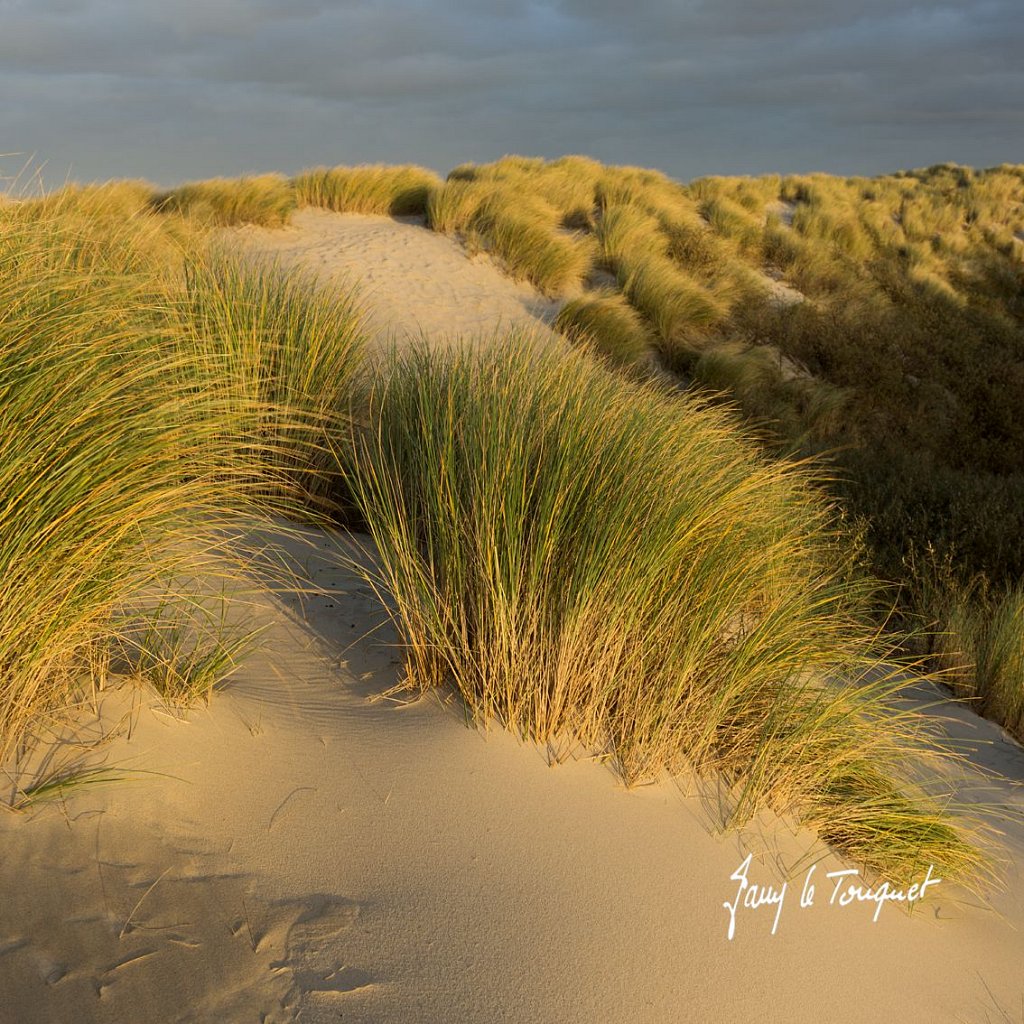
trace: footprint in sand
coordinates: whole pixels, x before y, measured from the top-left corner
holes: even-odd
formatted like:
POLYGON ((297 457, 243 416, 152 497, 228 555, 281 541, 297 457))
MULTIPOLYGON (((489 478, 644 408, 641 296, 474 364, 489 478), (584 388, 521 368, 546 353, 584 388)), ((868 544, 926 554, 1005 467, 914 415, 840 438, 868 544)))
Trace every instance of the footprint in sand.
POLYGON ((285 1000, 285 1006, 302 1006, 317 998, 354 992, 372 985, 376 979, 366 971, 347 963, 345 959, 345 934, 353 928, 361 913, 361 905, 354 901, 331 895, 316 894, 297 901, 277 905, 289 916, 295 914, 285 936, 286 960, 273 967, 289 969, 292 974, 293 984, 285 1000))

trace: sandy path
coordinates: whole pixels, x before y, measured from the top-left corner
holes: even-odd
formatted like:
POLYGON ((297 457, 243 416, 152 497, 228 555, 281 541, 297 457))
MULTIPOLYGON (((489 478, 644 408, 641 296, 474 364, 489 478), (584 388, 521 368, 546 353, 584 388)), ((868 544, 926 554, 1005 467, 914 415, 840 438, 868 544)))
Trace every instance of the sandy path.
POLYGON ((251 252, 310 271, 326 283, 335 286, 357 284, 374 332, 383 339, 392 336, 399 341, 426 335, 434 343, 442 339, 488 335, 509 328, 541 329, 553 320, 559 306, 527 284, 511 280, 484 254, 470 258, 459 244, 422 226, 416 218, 397 219, 353 214, 336 214, 311 207, 297 211, 288 227, 282 229, 246 228, 229 233, 232 239, 241 240, 251 252))

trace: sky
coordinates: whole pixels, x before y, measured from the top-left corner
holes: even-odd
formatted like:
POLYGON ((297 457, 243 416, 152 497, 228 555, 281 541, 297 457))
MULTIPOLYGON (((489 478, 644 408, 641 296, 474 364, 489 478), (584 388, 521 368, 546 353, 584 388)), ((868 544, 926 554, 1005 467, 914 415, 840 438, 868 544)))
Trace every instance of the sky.
POLYGON ((196 178, 336 164, 416 162, 443 172, 462 162, 483 162, 511 152, 546 157, 581 152, 607 162, 657 167, 676 177, 820 170, 848 174, 871 174, 950 161, 977 166, 1024 161, 1024 11, 1022 0, 548 0, 471 3, 451 0, 42 0, 0 1, 0 176, 42 165, 46 184, 138 176, 166 186, 196 178))

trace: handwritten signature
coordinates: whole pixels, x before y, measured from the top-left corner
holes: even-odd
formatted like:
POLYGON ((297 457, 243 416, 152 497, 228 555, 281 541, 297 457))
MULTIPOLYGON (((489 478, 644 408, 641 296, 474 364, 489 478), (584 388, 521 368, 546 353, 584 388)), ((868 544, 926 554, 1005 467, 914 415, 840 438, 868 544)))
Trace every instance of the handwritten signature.
MULTIPOLYGON (((854 881, 860 874, 855 868, 825 873, 825 878, 833 883, 828 902, 830 906, 847 907, 856 903, 875 903, 872 921, 877 922, 883 906, 890 902, 913 903, 923 898, 929 887, 939 884, 942 880, 933 876, 933 866, 929 865, 925 878, 904 889, 895 888, 885 881, 874 887, 854 881)), ((748 855, 729 879, 738 883, 734 900, 724 902, 723 906, 729 917, 727 937, 730 941, 734 937, 738 912, 743 910, 776 909, 770 933, 776 935, 784 905, 789 891, 789 883, 785 882, 779 887, 751 882, 749 876, 752 854, 748 855)), ((809 869, 804 879, 799 898, 799 909, 805 909, 815 904, 816 886, 812 881, 817 865, 809 869)))

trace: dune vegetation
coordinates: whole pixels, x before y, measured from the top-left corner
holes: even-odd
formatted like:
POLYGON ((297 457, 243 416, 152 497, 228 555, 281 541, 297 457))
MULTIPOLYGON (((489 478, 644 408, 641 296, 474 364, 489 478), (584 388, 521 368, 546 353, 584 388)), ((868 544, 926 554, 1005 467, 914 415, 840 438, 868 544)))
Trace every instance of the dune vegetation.
POLYGON ((267 174, 230 179, 218 178, 184 184, 163 193, 152 192, 151 203, 157 211, 174 213, 206 226, 237 226, 247 224, 275 227, 284 226, 295 209, 309 205, 339 212, 400 216, 425 214, 430 196, 442 183, 434 172, 413 165, 401 166, 363 165, 355 167, 313 168, 291 178, 278 174, 267 174))
POLYGON ((340 168, 194 183, 160 194, 142 182, 73 189, 0 207, 0 384, 6 428, 0 440, 0 477, 7 503, 0 537, 0 745, 8 754, 125 663, 176 702, 204 695, 233 668, 251 638, 232 631, 214 603, 197 619, 196 579, 224 558, 224 522, 282 516, 355 518, 369 530, 380 559, 370 574, 404 642, 407 685, 418 690, 453 684, 472 714, 566 751, 581 747, 613 761, 628 783, 689 771, 724 781, 738 825, 765 809, 794 814, 842 853, 895 881, 931 863, 948 878, 977 879, 986 871, 971 820, 919 786, 923 759, 950 762, 917 715, 892 705, 913 651, 906 636, 885 633, 873 573, 904 584, 903 613, 933 627, 924 655, 960 693, 1021 734, 1022 491, 1020 301, 1022 170, 942 168, 879 179, 790 178, 706 179, 683 186, 656 172, 568 157, 550 162, 517 157, 454 169, 445 182, 421 168, 340 168), (415 351, 364 362, 361 317, 354 295, 327 295, 307 279, 233 257, 213 227, 283 224, 301 206, 420 217, 564 302, 555 326, 573 343, 556 353, 518 335, 478 353, 415 351))
POLYGON ((341 212, 403 216, 424 214, 430 193, 440 184, 440 180, 434 172, 415 166, 392 166, 369 165, 356 167, 320 168, 306 171, 294 178, 292 183, 299 206, 315 206, 341 212))
MULTIPOLYGON (((218 259, 191 225, 154 214, 145 187, 117 185, 76 190, 0 206, 0 493, 4 494, 0 550, 0 755, 13 756, 29 736, 39 736, 113 673, 145 675, 169 700, 201 695, 232 670, 245 641, 216 612, 223 594, 201 594, 207 575, 229 584, 233 575, 221 528, 226 523, 306 510, 310 477, 322 472, 328 433, 323 404, 352 381, 359 350, 358 322, 349 302, 321 297, 264 269, 242 269, 218 259)), ((331 408, 331 434, 338 434, 336 405, 331 408)))
MULTIPOLYGON (((549 161, 509 157, 490 165, 458 167, 431 200, 435 227, 486 236, 488 224, 478 211, 496 194, 517 205, 544 204, 550 239, 569 238, 577 252, 590 251, 589 269, 567 257, 559 289, 570 298, 556 324, 570 339, 585 341, 619 361, 648 367, 652 358, 687 388, 733 404, 748 428, 773 452, 817 456, 829 470, 829 489, 867 538, 868 570, 900 586, 899 607, 938 664, 950 665, 949 594, 989 594, 977 613, 985 616, 1024 580, 1024 307, 1024 167, 1003 166, 981 171, 950 165, 868 179, 818 175, 702 179, 683 185, 651 170, 604 166, 578 156, 549 161)), ((1019 731, 1000 710, 1006 701, 985 698, 987 674, 966 643, 958 652, 969 673, 978 668, 974 704, 1019 731)), ((516 272, 532 280, 539 276, 520 264, 516 272)))
POLYGON ((623 295, 612 292, 593 292, 567 302, 560 310, 555 322, 555 328, 575 344, 590 344, 604 357, 615 364, 626 367, 634 367, 642 364, 650 349, 649 329, 642 317, 629 303, 623 295))
POLYGON ((217 178, 183 185, 165 193, 155 194, 151 200, 156 211, 185 215, 201 224, 232 226, 244 224, 258 224, 266 226, 283 226, 297 205, 295 191, 288 179, 277 173, 231 179, 217 178))
POLYGON ((885 665, 892 648, 868 624, 870 588, 850 577, 827 505, 810 485, 806 468, 762 458, 724 413, 606 370, 586 353, 551 352, 518 337, 479 352, 415 352, 395 359, 373 388, 349 469, 357 502, 380 557, 366 576, 387 600, 406 651, 406 687, 421 691, 452 682, 478 722, 492 721, 567 753, 578 747, 610 756, 628 783, 692 770, 724 779, 733 797, 733 823, 744 823, 764 807, 795 814, 840 851, 888 878, 908 878, 924 863, 942 864, 951 877, 970 877, 981 865, 956 818, 908 780, 927 755, 922 717, 891 706, 899 670, 885 665))

